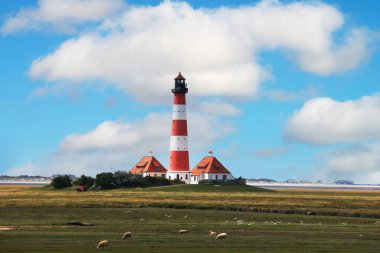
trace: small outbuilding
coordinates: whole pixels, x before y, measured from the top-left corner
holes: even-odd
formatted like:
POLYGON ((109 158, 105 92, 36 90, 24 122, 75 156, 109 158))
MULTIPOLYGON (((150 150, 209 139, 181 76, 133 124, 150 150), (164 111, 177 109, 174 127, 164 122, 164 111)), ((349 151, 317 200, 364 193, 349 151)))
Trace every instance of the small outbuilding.
POLYGON ((140 175, 144 177, 150 176, 151 177, 166 177, 167 169, 152 155, 150 156, 144 156, 129 172, 133 174, 140 175))
POLYGON ((192 169, 191 174, 191 179, 190 183, 193 184, 198 184, 199 182, 204 180, 207 181, 214 182, 212 181, 221 182, 226 182, 235 179, 227 168, 226 168, 221 164, 217 158, 212 155, 213 156, 207 156, 205 157, 192 169))

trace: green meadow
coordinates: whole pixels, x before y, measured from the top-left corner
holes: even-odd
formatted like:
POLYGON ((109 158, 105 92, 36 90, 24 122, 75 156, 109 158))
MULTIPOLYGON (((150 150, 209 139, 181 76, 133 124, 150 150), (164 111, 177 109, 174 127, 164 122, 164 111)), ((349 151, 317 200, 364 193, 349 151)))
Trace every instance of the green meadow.
POLYGON ((97 243, 101 240, 109 240, 109 246, 101 251, 112 252, 195 252, 199 253, 228 252, 378 252, 380 248, 380 196, 378 191, 299 190, 274 191, 264 190, 249 186, 233 186, 182 185, 177 186, 141 189, 123 189, 104 191, 77 192, 73 190, 53 190, 49 188, 11 186, 0 186, 0 252, 95 252, 97 243), (210 230, 228 233, 227 239, 217 240, 208 234, 210 230), (133 232, 132 238, 122 240, 122 234, 127 231, 133 232), (79 221, 88 223, 92 226, 81 226, 69 224, 79 221), (177 234, 180 229, 189 230, 187 234, 177 234))

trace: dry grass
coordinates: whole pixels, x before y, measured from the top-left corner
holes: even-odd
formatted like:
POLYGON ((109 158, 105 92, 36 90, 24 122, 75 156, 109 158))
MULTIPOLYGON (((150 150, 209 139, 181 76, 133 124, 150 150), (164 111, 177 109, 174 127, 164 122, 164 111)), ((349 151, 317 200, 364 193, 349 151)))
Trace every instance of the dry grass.
POLYGON ((72 190, 57 190, 16 186, 0 187, 0 226, 16 229, 0 231, 0 252, 15 253, 37 253, 46 252, 76 253, 95 252, 97 243, 101 240, 107 239, 111 242, 107 252, 174 253, 185 253, 196 252, 200 253, 255 252, 377 252, 380 246, 378 220, 371 218, 359 218, 354 216, 360 216, 380 214, 378 191, 303 191, 299 190, 270 192, 220 192, 184 191, 183 186, 174 188, 138 189, 79 192, 72 190), (228 233, 229 237, 224 240, 216 240, 208 235, 211 230, 228 233), (82 221, 90 223, 95 226, 73 226, 67 224, 74 221, 82 221), (121 238, 124 231, 134 231, 131 240, 126 241, 121 238), (184 236, 178 237, 178 229, 186 229, 190 232, 184 236), (310 211, 322 215, 305 215, 310 211), (238 212, 230 210, 243 210, 248 212, 238 212), (147 208, 133 208, 143 206, 147 208), (164 208, 151 208, 155 206, 164 208))
POLYGON ((128 206, 132 207, 141 206, 170 207, 184 208, 225 209, 251 210, 261 212, 307 213, 312 212, 319 214, 372 217, 379 217, 375 215, 380 215, 380 196, 378 191, 363 191, 357 190, 353 191, 341 190, 286 190, 267 192, 188 192, 174 191, 166 192, 164 188, 150 189, 127 189, 104 191, 77 192, 73 190, 54 190, 43 188, 15 186, 9 186, 5 187, 0 187, 0 207, 15 206, 79 206, 83 207, 90 206, 128 206))

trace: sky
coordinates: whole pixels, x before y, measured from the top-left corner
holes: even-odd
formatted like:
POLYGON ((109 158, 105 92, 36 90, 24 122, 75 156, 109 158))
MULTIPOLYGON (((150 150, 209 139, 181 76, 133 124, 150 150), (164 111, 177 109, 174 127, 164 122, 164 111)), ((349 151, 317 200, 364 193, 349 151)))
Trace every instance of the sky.
POLYGON ((167 1, 79 0, 15 0, 0 2, 0 174, 49 176, 55 174, 94 175, 105 171, 130 170, 141 157, 152 152, 166 167, 168 163, 174 79, 180 70, 186 79, 189 90, 187 100, 190 165, 192 169, 210 150, 236 177, 255 178, 269 178, 281 181, 289 179, 331 182, 338 179, 348 179, 358 183, 380 183, 380 56, 379 50, 380 32, 380 2, 371 0, 285 1, 268 0, 256 1, 167 1))

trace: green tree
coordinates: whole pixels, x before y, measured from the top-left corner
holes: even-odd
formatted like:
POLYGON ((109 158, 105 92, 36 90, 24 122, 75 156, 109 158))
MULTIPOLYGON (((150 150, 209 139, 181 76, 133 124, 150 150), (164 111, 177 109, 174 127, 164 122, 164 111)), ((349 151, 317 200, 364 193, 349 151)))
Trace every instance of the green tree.
POLYGON ((116 188, 117 185, 115 180, 113 176, 113 173, 109 172, 104 172, 96 175, 95 184, 96 186, 100 186, 103 189, 109 189, 116 188))
POLYGON ((115 172, 113 176, 117 185, 122 186, 126 186, 130 180, 130 174, 128 172, 119 170, 115 172))
POLYGON ((67 187, 71 187, 72 185, 72 183, 70 177, 67 175, 63 175, 65 176, 58 176, 54 178, 53 179, 51 183, 51 187, 52 185, 54 189, 62 189, 67 187))
POLYGON ((93 185, 95 181, 95 179, 89 176, 81 175, 82 176, 78 178, 78 179, 73 182, 74 185, 83 186, 89 187, 93 185))

